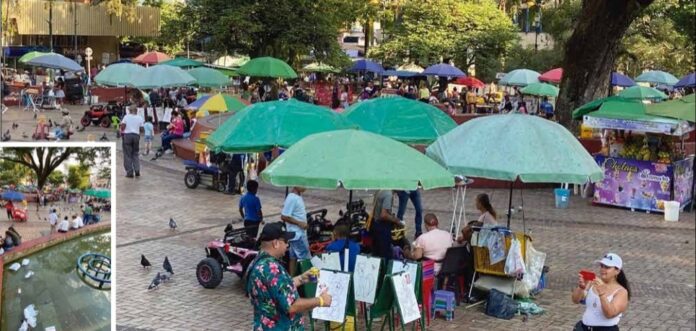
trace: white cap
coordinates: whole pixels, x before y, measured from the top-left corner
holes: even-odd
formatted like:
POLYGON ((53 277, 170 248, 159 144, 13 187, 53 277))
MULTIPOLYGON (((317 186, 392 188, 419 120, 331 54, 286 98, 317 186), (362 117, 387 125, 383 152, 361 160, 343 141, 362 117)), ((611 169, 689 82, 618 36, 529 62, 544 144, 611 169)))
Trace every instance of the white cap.
POLYGON ((597 263, 605 265, 605 266, 614 267, 618 269, 622 269, 622 265, 623 266, 621 257, 616 254, 612 253, 608 253, 600 260, 594 261, 597 263))

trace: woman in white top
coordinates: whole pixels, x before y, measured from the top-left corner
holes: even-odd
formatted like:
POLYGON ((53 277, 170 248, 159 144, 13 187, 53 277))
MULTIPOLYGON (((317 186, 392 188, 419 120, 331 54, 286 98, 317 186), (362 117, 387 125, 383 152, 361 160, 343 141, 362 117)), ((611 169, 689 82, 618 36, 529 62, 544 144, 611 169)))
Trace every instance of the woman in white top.
POLYGON ((493 208, 490 202, 488 194, 483 193, 476 196, 476 208, 482 213, 478 219, 478 220, 483 226, 487 226, 489 227, 498 225, 497 220, 497 214, 493 208))
POLYGON ((627 309, 630 298, 630 289, 628 281, 623 270, 622 260, 617 254, 609 253, 600 260, 597 261, 600 267, 600 273, 598 277, 593 280, 586 279, 582 274, 579 274, 578 286, 573 290, 572 297, 573 303, 584 303, 586 307, 581 321, 576 324, 574 331, 619 331, 618 324, 622 315, 627 309))

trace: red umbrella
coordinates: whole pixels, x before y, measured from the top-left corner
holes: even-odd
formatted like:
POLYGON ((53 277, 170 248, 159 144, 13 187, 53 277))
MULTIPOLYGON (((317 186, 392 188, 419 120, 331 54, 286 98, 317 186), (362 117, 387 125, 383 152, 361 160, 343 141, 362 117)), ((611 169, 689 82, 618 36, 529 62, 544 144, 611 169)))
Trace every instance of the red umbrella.
POLYGON ((171 58, 169 56, 163 53, 154 51, 156 52, 147 52, 140 55, 136 57, 133 61, 134 63, 149 64, 147 65, 157 64, 164 61, 168 60, 171 58))
POLYGON ((467 87, 482 88, 486 85, 484 83, 474 77, 466 76, 468 77, 459 77, 455 82, 455 84, 464 85, 469 86, 467 87))
POLYGON ((561 68, 555 68, 544 73, 537 78, 541 81, 545 81, 553 83, 560 83, 563 75, 563 69, 561 68))

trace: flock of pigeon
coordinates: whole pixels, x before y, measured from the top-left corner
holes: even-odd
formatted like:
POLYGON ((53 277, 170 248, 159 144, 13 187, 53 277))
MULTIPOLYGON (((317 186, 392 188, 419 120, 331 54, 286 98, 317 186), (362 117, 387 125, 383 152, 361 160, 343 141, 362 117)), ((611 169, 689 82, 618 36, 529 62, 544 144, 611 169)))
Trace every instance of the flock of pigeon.
MULTIPOLYGON (((4 142, 10 141, 12 138, 10 131, 10 128, 2 134, 1 141, 4 142)), ((55 123, 49 118, 47 126, 49 129, 59 124, 55 123)), ((104 134, 99 138, 99 141, 109 141, 106 133, 102 133, 104 134)), ((14 121, 11 126, 12 130, 16 130, 20 125, 15 122, 14 121)), ((22 138, 25 139, 31 138, 24 130, 22 133, 22 138)), ((79 125, 75 131, 81 132, 85 130, 85 127, 79 127, 79 125)), ((116 138, 119 138, 118 134, 116 138)), ((36 139, 38 138, 33 138, 36 139)))
MULTIPOLYGON (((160 272, 155 276, 148 287, 148 290, 152 290, 158 288, 160 284, 168 282, 174 274, 173 269, 166 255, 163 264, 163 268, 166 273, 160 272)), ((148 259, 141 253, 141 265, 144 269, 149 270, 152 266, 148 259)), ((179 227, 174 219, 170 218, 169 223, 169 227, 171 230, 175 230, 179 227)))

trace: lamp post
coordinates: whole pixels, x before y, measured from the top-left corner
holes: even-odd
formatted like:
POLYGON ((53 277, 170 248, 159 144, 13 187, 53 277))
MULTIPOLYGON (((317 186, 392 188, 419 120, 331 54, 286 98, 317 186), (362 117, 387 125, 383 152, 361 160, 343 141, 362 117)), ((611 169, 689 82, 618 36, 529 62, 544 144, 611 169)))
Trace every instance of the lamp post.
POLYGON ((87 65, 87 82, 88 86, 91 85, 91 66, 90 62, 92 59, 93 50, 89 47, 88 46, 85 50, 85 58, 87 65))

